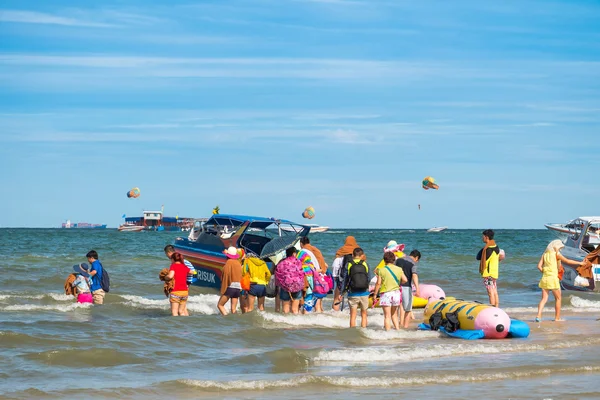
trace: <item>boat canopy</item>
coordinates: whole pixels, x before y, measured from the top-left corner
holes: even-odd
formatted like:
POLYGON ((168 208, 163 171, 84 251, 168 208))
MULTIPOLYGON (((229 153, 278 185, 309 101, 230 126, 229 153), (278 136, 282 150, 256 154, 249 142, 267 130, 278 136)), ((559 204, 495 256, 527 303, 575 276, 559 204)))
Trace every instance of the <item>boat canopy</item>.
POLYGON ((307 235, 310 231, 310 227, 286 220, 271 218, 240 215, 216 214, 200 225, 198 223, 187 238, 195 243, 194 247, 200 246, 213 251, 224 248, 226 241, 239 234, 239 238, 235 239, 234 245, 244 249, 248 253, 261 258, 271 257, 280 257, 285 249, 294 245, 299 237, 307 235), (282 229, 282 225, 286 228, 293 227, 291 230, 282 229))

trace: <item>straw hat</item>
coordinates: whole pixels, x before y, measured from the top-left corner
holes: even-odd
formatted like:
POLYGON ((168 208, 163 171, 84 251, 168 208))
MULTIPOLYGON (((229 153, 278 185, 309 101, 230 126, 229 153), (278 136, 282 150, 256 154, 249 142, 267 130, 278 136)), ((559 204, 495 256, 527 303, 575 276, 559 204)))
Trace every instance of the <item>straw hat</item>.
POLYGON ((238 253, 237 248, 232 246, 231 246, 222 252, 227 256, 227 258, 233 259, 237 259, 241 256, 238 253))
POLYGON ((404 244, 399 244, 395 241, 391 239, 383 250, 385 252, 400 252, 404 250, 405 246, 404 244))

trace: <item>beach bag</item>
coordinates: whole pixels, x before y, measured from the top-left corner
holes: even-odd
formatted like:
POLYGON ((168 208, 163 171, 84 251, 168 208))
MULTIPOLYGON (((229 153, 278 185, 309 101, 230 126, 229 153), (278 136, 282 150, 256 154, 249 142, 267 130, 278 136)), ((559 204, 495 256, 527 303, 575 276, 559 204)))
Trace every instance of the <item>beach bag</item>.
POLYGON ((442 321, 441 326, 448 332, 454 332, 460 328, 460 323, 458 317, 458 311, 454 311, 456 312, 447 312, 444 319, 442 321))
POLYGON ((103 267, 102 269, 102 273, 100 278, 100 282, 101 288, 104 292, 109 292, 110 286, 110 278, 108 273, 106 269, 103 267))
POLYGON ((313 286, 314 284, 313 292, 320 295, 324 295, 328 293, 330 289, 329 285, 325 279, 325 276, 318 271, 317 271, 313 269, 313 286))
POLYGON ((289 257, 280 261, 275 271, 275 276, 277 285, 284 290, 292 293, 302 291, 305 285, 304 273, 302 265, 300 261, 294 257, 289 257))
POLYGON ((333 293, 334 287, 334 282, 332 273, 329 271, 327 271, 324 278, 325 280, 329 286, 329 290, 328 294, 329 294, 333 293))
POLYGON ((251 282, 250 280, 250 276, 248 266, 245 262, 245 271, 242 272, 242 277, 240 283, 242 290, 247 291, 251 290, 250 289, 251 282))
POLYGON ((438 310, 430 316, 429 320, 429 324, 431 329, 436 331, 442 326, 442 322, 443 318, 441 311, 438 310))
POLYGON ((558 268, 558 276, 559 280, 562 280, 565 272, 563 265, 562 267, 562 262, 559 260, 557 260, 558 268))
POLYGON ((369 279, 367 267, 363 261, 356 263, 352 261, 349 267, 350 282, 349 284, 351 292, 363 292, 368 291, 369 287, 369 279))
POLYGON ((273 298, 276 297, 276 288, 275 275, 272 275, 267 285, 266 284, 265 292, 266 292, 265 296, 269 298, 273 298))

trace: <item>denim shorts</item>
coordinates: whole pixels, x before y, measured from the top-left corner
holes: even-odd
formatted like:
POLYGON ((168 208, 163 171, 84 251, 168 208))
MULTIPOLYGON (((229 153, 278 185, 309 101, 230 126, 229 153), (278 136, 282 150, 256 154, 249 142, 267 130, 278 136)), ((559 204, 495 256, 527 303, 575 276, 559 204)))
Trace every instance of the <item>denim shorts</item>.
POLYGON ((290 296, 290 292, 284 290, 280 288, 279 294, 281 302, 282 301, 290 301, 291 299, 296 300, 300 300, 302 296, 302 291, 292 292, 291 293, 291 298, 290 296))
POLYGON ((248 292, 249 295, 257 297, 265 297, 266 295, 266 286, 261 284, 259 284, 251 283, 250 288, 248 292))

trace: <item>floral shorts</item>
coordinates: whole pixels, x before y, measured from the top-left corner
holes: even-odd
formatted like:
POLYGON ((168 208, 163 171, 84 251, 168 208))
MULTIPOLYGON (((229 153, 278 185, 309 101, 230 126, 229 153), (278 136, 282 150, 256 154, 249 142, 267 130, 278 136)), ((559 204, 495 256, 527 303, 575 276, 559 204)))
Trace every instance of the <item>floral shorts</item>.
POLYGON ((488 276, 483 278, 483 283, 487 290, 497 289, 497 280, 494 278, 488 276))
POLYGON ((188 298, 188 291, 174 291, 172 292, 171 292, 169 297, 170 303, 173 303, 184 304, 187 302, 188 298))
POLYGON ((402 299, 401 295, 400 290, 393 290, 395 291, 386 292, 382 294, 381 294, 379 302, 380 307, 381 306, 399 306, 401 303, 402 299))

